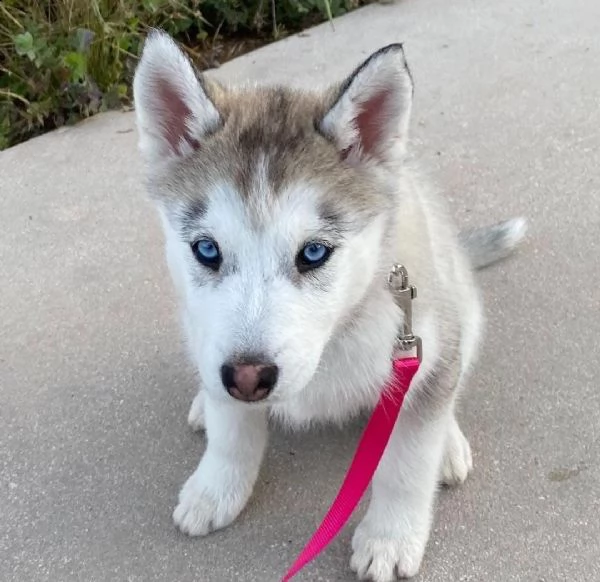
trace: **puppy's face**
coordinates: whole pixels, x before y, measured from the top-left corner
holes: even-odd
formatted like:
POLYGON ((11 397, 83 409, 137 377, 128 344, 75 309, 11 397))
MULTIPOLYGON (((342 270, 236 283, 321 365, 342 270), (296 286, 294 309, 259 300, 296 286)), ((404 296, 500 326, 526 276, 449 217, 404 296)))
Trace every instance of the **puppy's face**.
POLYGON ((412 89, 401 48, 396 45, 376 53, 342 85, 321 94, 278 89, 227 90, 199 76, 169 38, 156 32, 148 39, 134 85, 141 150, 146 161, 148 186, 158 205, 166 235, 168 263, 185 305, 185 324, 205 388, 218 397, 270 402, 284 400, 304 389, 317 369, 325 346, 339 329, 351 324, 353 313, 371 285, 383 282, 392 258, 386 243, 395 204, 397 174, 404 150, 412 89))

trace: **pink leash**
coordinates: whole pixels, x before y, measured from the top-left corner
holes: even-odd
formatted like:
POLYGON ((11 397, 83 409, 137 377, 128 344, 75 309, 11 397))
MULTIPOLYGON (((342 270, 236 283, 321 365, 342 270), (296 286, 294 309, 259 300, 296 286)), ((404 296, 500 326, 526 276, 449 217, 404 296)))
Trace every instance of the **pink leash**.
POLYGON ((338 534, 347 522, 366 490, 380 461, 388 442, 412 380, 419 367, 420 361, 416 356, 404 359, 397 358, 393 362, 393 374, 376 407, 363 433, 351 464, 343 483, 331 507, 320 525, 282 580, 286 582, 290 580, 306 565, 321 553, 338 534))

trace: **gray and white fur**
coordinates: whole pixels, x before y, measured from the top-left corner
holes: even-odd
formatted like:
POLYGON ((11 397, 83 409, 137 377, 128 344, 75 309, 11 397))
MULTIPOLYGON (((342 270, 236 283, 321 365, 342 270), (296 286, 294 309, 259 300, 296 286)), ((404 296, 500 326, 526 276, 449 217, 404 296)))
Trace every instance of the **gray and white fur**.
POLYGON ((484 319, 473 271, 507 255, 524 236, 525 222, 518 219, 458 236, 440 200, 410 159, 408 136, 413 87, 401 44, 389 45, 371 56, 345 80, 322 91, 300 91, 282 87, 226 87, 200 75, 167 35, 154 31, 147 40, 135 77, 134 90, 141 151, 146 165, 147 186, 163 222, 168 264, 181 301, 182 319, 190 354, 202 380, 188 418, 193 429, 206 428, 208 445, 196 469, 183 486, 173 516, 178 528, 191 535, 203 535, 232 523, 250 499, 267 443, 268 418, 276 418, 289 427, 306 427, 317 421, 341 422, 375 405, 389 376, 392 347, 404 317, 386 285, 392 263, 404 264, 420 294, 414 305, 413 327, 423 341, 424 357, 386 451, 373 480, 370 506, 353 536, 351 566, 360 579, 388 582, 418 573, 431 529, 433 502, 438 483, 457 484, 465 480, 472 467, 471 449, 457 422, 454 411, 456 399, 477 354, 484 319))

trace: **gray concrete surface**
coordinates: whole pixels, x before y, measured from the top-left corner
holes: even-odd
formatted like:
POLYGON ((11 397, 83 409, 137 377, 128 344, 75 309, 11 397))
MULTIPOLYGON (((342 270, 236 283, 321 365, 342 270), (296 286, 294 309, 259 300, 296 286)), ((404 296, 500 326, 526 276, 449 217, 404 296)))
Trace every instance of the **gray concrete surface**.
MULTIPOLYGON (((458 222, 469 226, 524 213, 532 221, 529 242, 516 257, 481 275, 490 321, 481 361, 462 404, 462 421, 474 449, 476 470, 464 488, 441 492, 434 530, 419 581, 600 581, 600 415, 598 338, 600 334, 600 3, 590 0, 525 0, 508 2, 461 0, 408 0, 390 5, 374 5, 337 21, 238 59, 215 73, 221 78, 324 82, 346 72, 370 51, 392 41, 404 40, 416 82, 414 145, 450 201, 458 222)), ((193 468, 203 448, 203 437, 191 433, 184 420, 196 386, 182 351, 156 218, 142 191, 132 114, 111 113, 31 141, 0 154, 0 581, 277 581, 323 514, 342 477, 361 427, 293 435, 276 433, 251 505, 234 527, 205 539, 188 539, 176 532, 170 518, 178 489, 193 468)), ((350 527, 298 580, 349 581, 350 527)))

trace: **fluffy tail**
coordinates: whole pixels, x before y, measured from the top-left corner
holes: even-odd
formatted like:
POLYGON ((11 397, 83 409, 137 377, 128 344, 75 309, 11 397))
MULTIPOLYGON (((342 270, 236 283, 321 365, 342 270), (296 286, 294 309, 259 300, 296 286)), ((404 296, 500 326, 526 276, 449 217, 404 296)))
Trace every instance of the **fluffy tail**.
POLYGON ((523 240, 527 229, 527 221, 523 218, 515 218, 490 226, 459 232, 459 239, 475 269, 482 269, 510 255, 518 244, 523 240))

